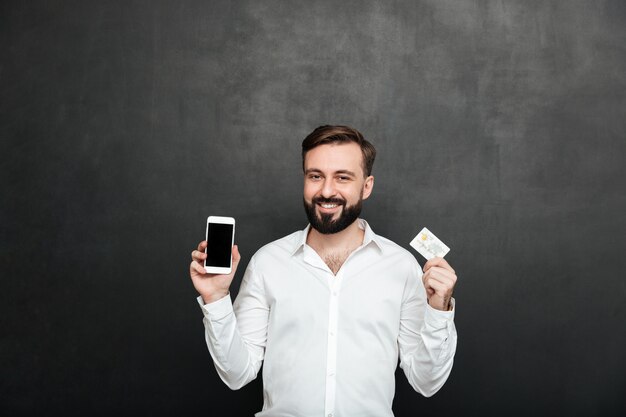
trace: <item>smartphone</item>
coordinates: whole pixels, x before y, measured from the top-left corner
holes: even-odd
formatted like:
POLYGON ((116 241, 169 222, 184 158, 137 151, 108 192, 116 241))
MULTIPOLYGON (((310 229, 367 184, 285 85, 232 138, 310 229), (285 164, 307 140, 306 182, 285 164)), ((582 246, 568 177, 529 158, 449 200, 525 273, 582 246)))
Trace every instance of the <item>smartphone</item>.
POLYGON ((218 274, 227 274, 231 273, 232 267, 232 247, 234 243, 235 219, 231 217, 209 216, 207 220, 206 235, 207 247, 205 250, 207 257, 205 260, 205 269, 207 273, 218 274))

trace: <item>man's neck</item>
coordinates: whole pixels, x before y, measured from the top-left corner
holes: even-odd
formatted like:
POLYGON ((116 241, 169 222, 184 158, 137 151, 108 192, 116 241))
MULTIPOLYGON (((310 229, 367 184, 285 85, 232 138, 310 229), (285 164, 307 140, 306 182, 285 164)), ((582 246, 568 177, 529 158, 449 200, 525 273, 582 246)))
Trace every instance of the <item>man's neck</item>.
POLYGON ((359 227, 359 220, 357 219, 345 229, 337 233, 331 234, 323 234, 311 227, 306 241, 308 245, 314 249, 320 254, 329 252, 350 250, 350 252, 357 248, 362 244, 364 236, 364 230, 359 227))

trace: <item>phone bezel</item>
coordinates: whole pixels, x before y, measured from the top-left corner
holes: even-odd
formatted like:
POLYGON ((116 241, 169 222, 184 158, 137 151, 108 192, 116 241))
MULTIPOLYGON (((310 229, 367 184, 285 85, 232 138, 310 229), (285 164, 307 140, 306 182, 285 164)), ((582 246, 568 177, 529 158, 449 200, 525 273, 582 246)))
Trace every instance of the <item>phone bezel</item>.
MULTIPOLYGON (((233 226, 232 230, 231 239, 231 252, 230 263, 229 267, 207 266, 205 259, 204 265, 206 273, 217 274, 227 274, 231 273, 232 269, 232 246, 234 245, 235 225, 235 220, 233 217, 215 216, 208 216, 207 220, 205 236, 205 241, 206 239, 208 243, 208 235, 209 225, 212 223, 224 224, 228 224, 233 226)), ((205 249, 206 254, 207 249, 205 249)))

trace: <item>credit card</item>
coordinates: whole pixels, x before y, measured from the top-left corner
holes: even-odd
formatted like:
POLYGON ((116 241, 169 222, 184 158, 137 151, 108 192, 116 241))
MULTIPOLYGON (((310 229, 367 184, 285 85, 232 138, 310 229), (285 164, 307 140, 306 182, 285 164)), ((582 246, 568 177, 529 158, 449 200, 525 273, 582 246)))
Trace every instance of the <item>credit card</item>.
POLYGON ((434 257, 444 257, 451 249, 447 246, 431 232, 426 228, 425 226, 410 243, 411 246, 425 258, 429 260, 434 257))

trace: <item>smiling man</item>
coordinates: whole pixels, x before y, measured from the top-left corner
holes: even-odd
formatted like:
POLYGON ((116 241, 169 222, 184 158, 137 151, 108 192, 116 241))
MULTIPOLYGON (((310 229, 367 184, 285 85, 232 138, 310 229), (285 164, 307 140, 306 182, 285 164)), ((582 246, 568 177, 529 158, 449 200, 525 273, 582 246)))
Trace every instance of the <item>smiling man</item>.
POLYGON ((433 258, 422 268, 409 252, 387 239, 375 234, 365 220, 359 218, 363 201, 371 195, 375 183, 371 173, 376 153, 374 147, 355 129, 345 126, 321 126, 306 137, 302 144, 304 179, 304 205, 309 224, 306 228, 264 246, 250 259, 234 306, 227 294, 240 258, 237 246, 233 246, 233 272, 228 275, 208 275, 203 267, 205 240, 193 251, 190 273, 203 312, 206 342, 219 376, 230 388, 237 389, 254 379, 263 363, 264 405, 256 417, 307 416, 345 417, 354 416, 391 417, 395 388, 395 372, 398 361, 412 387, 425 396, 431 396, 443 386, 451 371, 456 345, 453 290, 456 282, 456 273, 443 258, 433 258))

